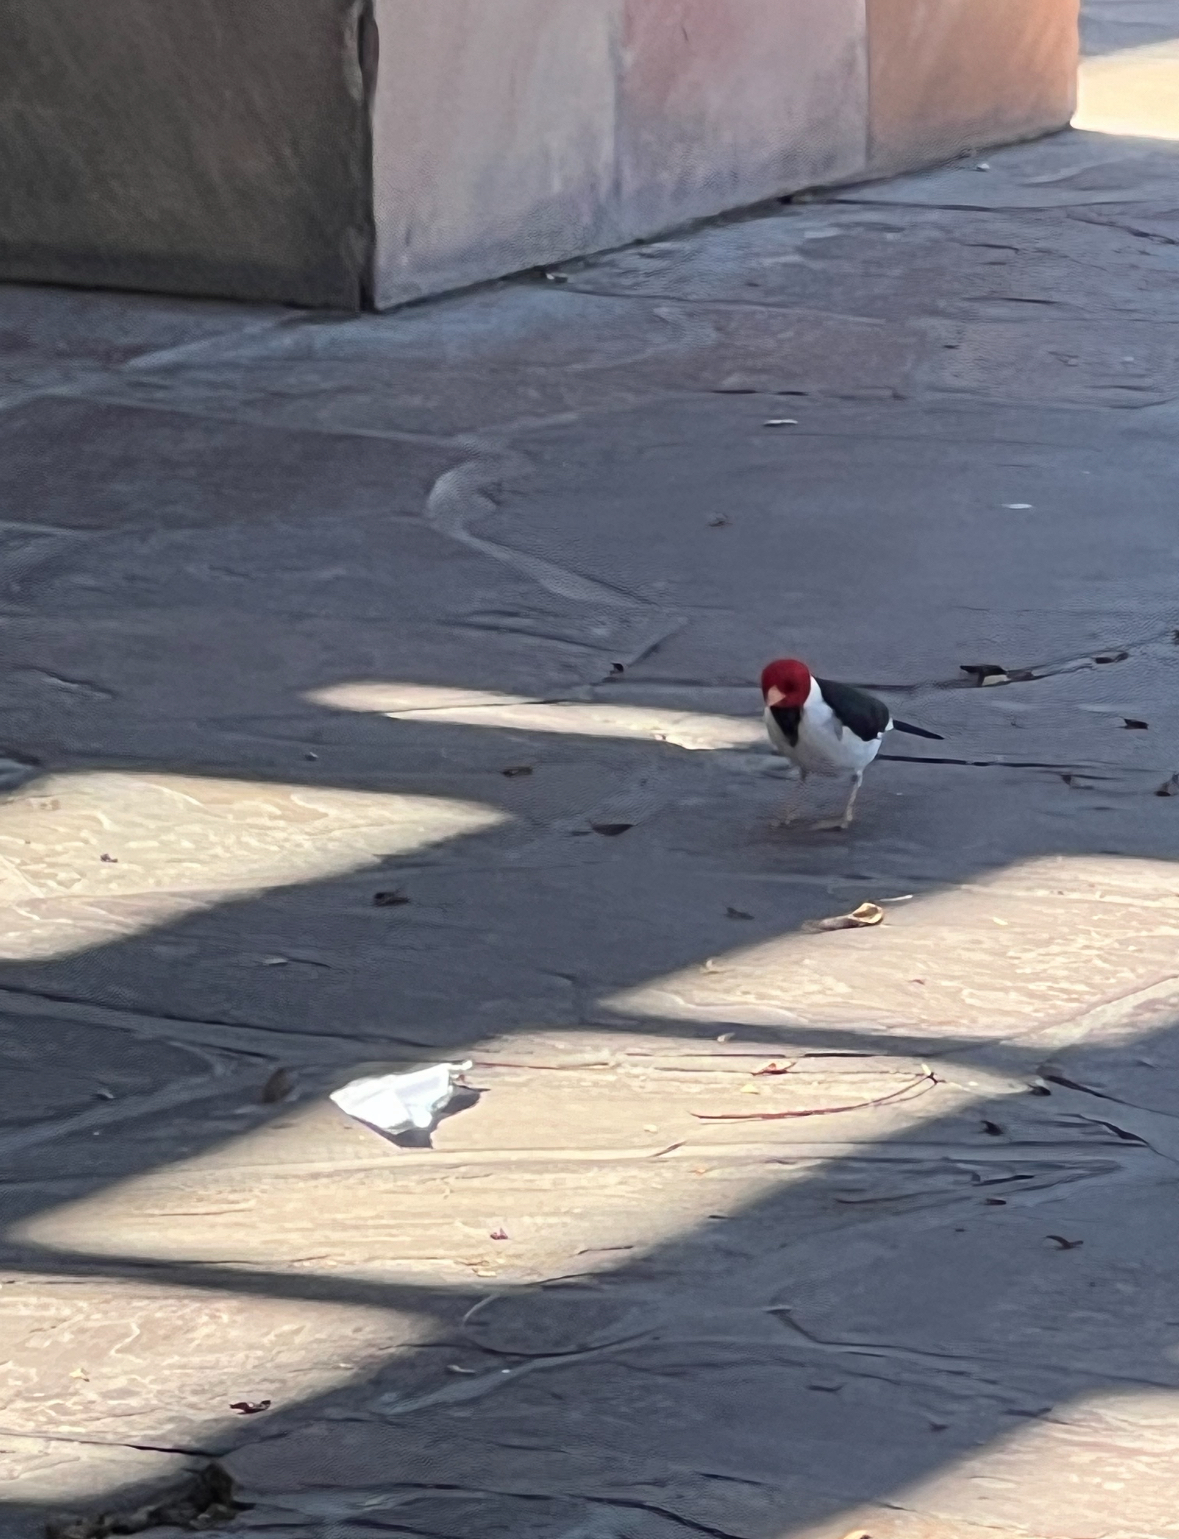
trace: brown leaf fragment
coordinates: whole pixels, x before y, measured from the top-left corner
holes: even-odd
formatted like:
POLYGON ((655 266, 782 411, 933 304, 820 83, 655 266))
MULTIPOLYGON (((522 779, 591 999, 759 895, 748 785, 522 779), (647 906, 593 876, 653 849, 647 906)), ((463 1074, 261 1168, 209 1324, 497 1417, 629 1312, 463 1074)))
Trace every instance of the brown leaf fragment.
POLYGON ((793 1062, 788 1064, 780 1064, 776 1062, 772 1062, 762 1068, 754 1071, 754 1077, 771 1076, 779 1076, 788 1074, 795 1066, 793 1062))
POLYGON ((832 931, 870 927, 881 924, 885 917, 885 910, 876 903, 865 902, 849 913, 826 918, 807 921, 801 928, 807 933, 819 933, 832 931))
POLYGON ((961 665, 959 670, 974 679, 977 684, 981 686, 989 682, 998 683, 1007 682, 1010 676, 1008 670, 1002 665, 994 663, 961 665))
POLYGON ((230 1407, 245 1417, 263 1413, 271 1407, 272 1401, 267 1399, 257 1402, 242 1401, 230 1403, 230 1407))

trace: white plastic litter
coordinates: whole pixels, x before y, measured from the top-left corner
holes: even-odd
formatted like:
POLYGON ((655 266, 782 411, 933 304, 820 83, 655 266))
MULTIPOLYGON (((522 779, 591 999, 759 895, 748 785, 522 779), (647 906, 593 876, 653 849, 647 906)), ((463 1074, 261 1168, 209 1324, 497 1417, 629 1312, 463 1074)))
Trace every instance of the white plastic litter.
POLYGON ((394 1074, 357 1079, 331 1093, 330 1099, 349 1116, 379 1131, 394 1134, 413 1128, 424 1130, 431 1128, 437 1115, 452 1098, 459 1077, 472 1067, 471 1061, 461 1063, 445 1063, 404 1074, 394 1074))

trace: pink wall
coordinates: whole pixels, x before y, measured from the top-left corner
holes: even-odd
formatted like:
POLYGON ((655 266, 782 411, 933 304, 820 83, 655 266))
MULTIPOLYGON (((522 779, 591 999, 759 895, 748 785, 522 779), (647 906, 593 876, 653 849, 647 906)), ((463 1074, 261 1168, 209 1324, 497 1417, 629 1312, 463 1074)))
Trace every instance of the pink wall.
POLYGON ((1063 126, 1070 115, 1075 79, 1078 0, 429 0, 375 0, 382 50, 374 113, 377 303, 384 305, 659 233, 682 223, 811 186, 860 179, 1063 126))

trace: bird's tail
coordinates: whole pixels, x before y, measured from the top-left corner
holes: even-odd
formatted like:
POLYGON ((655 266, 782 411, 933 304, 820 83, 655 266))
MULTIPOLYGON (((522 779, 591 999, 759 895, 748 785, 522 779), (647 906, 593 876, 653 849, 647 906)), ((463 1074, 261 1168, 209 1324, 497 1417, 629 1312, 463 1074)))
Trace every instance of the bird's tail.
POLYGON ((895 730, 911 735, 931 740, 944 741, 941 735, 923 728, 898 720, 893 719, 892 725, 895 730))

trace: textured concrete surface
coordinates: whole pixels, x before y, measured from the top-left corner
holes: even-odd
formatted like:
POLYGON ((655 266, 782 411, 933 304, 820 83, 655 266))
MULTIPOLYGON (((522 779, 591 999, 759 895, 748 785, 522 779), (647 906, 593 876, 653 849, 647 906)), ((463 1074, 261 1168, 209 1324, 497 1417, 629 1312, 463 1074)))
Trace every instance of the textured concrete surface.
MULTIPOLYGON (((0 1360, 0 1532, 35 1539, 51 1513, 125 1511, 216 1460, 244 1506, 225 1531, 297 1539, 681 1539, 972 1539, 1176 1536, 1179 799, 1156 794, 1177 771, 1174 465, 1179 442, 1179 148, 1167 141, 1075 133, 966 162, 384 317, 353 319, 17 288, 0 291, 2 798, 0 802, 0 1360), (946 741, 890 744, 846 837, 771 827, 794 787, 760 741, 756 671, 780 651, 870 685, 946 741), (335 1112, 326 1092, 358 1071, 465 1056, 478 1098, 439 1124, 430 1149, 391 1144, 335 1112), (887 911, 876 930, 814 934, 806 925, 871 899, 887 911), (979 689, 961 667, 1001 664, 1010 681, 979 689)), ((1152 7, 1153 25, 1179 29, 1179 7, 1152 7)))

